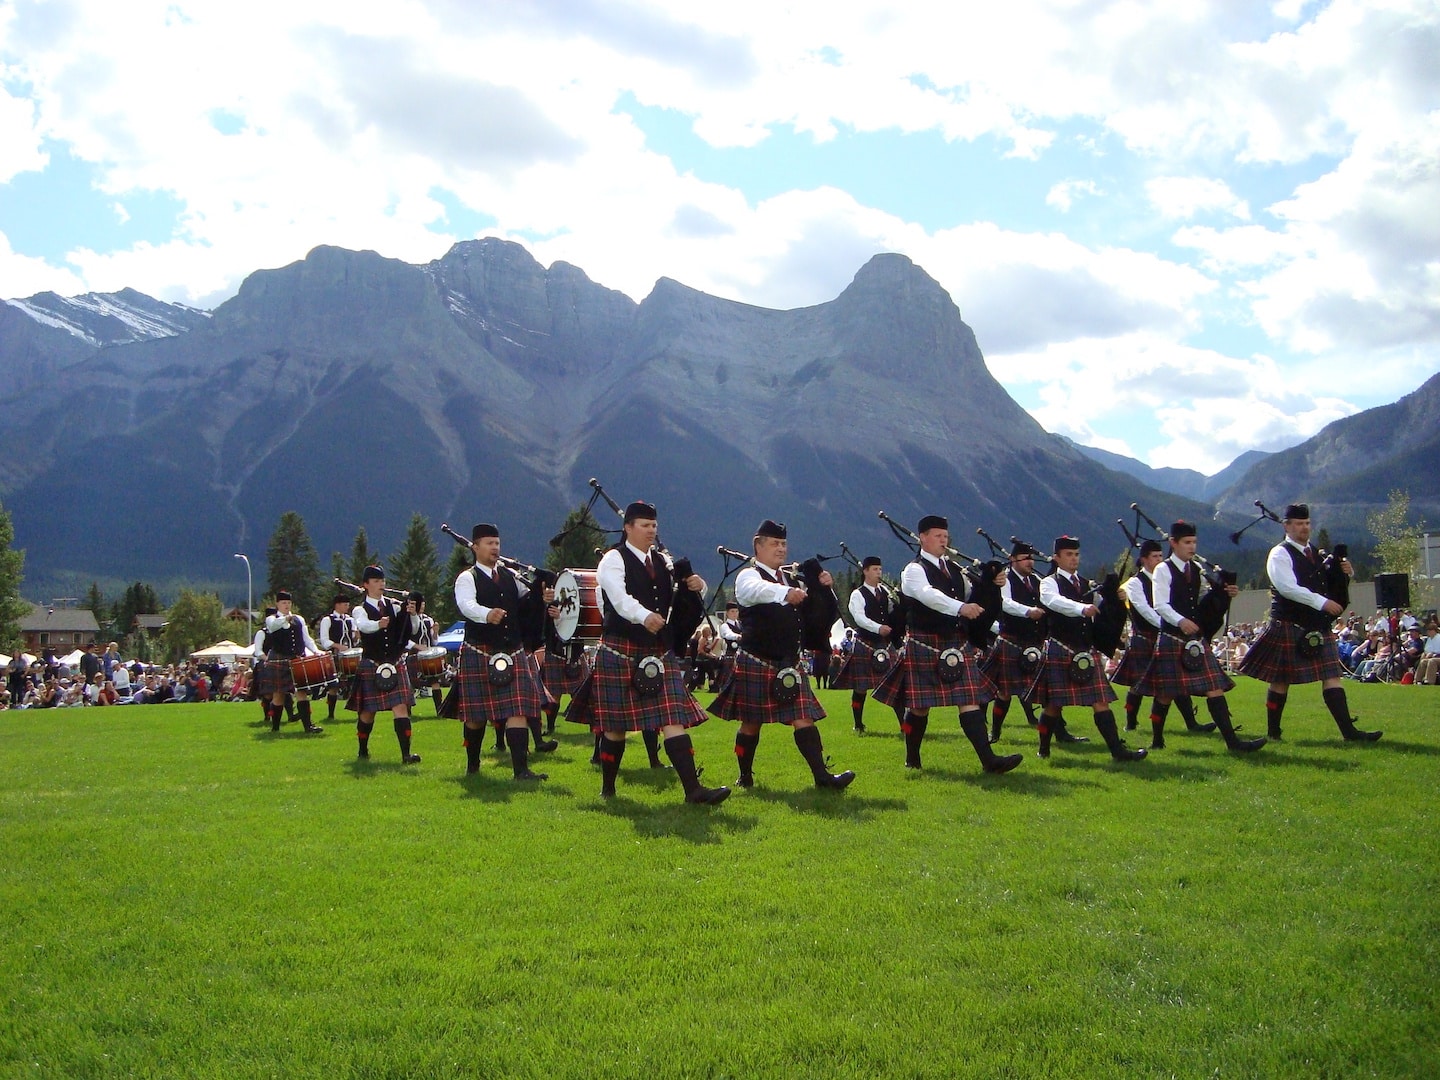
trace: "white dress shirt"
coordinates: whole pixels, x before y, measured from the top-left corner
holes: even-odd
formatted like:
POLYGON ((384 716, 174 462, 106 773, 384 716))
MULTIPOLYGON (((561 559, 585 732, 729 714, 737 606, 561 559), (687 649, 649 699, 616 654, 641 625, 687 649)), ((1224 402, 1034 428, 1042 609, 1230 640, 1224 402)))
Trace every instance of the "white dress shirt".
MULTIPOLYGON (((492 609, 477 602, 475 590, 475 583, 471 569, 460 573, 455 580, 454 591, 457 608, 461 616, 475 623, 486 623, 492 609)), ((478 571, 495 580, 499 569, 499 563, 493 569, 477 563, 478 571)), ((529 590, 525 583, 516 576, 515 580, 520 599, 528 595, 529 590)))
POLYGON ((1062 594, 1059 589, 1058 579, 1063 576, 1070 580, 1078 589, 1079 581, 1077 576, 1058 569, 1055 574, 1042 578, 1040 584, 1040 602, 1044 607, 1061 615, 1073 617, 1085 617, 1086 603, 1074 600, 1062 594))
POLYGON ((766 579, 753 563, 741 570, 736 578, 735 593, 737 602, 743 607, 749 607, 769 603, 785 604, 791 589, 800 586, 783 581, 784 575, 782 571, 772 571, 767 566, 766 571, 783 579, 777 583, 766 579))
POLYGON ((1308 546, 1296 544, 1288 538, 1272 548, 1267 559, 1267 573, 1275 591, 1285 598, 1318 611, 1322 609, 1327 601, 1325 596, 1300 586, 1295 577, 1292 559, 1286 550, 1287 546, 1294 549, 1303 557, 1308 557, 1308 546))
MULTIPOLYGON (((1152 606, 1162 619, 1162 629, 1177 629, 1185 618, 1171 606, 1170 600, 1172 576, 1185 574, 1186 563, 1173 554, 1158 565, 1152 575, 1152 606)), ((1198 574, 1200 568, 1196 567, 1194 571, 1198 574)))
POLYGON ((1020 618, 1028 618, 1031 607, 1014 599, 1012 591, 1012 579, 1007 571, 1006 578, 1000 589, 1001 593, 1003 613, 1020 618))
POLYGON ((1157 629, 1161 627, 1161 619, 1150 600, 1147 601, 1140 575, 1153 581, 1150 574, 1142 569, 1124 583, 1123 589, 1132 610, 1138 613, 1144 621, 1157 629))
POLYGON ((265 630, 272 633, 285 629, 288 624, 288 620, 293 620, 299 631, 302 647, 302 654, 308 655, 320 652, 311 635, 303 617, 293 612, 290 616, 278 615, 266 617, 264 624, 265 630))
MULTIPOLYGON (((856 626, 878 635, 881 631, 883 625, 868 617, 865 613, 865 603, 868 587, 863 585, 854 589, 850 595, 848 608, 850 615, 856 626)), ((871 595, 878 595, 880 590, 878 586, 871 595)))
MULTIPOLYGON (((918 560, 923 559, 938 567, 942 566, 940 558, 921 551, 919 559, 906 564, 901 576, 901 593, 918 601, 931 609, 950 616, 958 616, 965 600, 953 598, 931 585, 918 560)), ((969 597, 970 589, 968 578, 954 564, 944 568, 958 582, 962 598, 969 597)))

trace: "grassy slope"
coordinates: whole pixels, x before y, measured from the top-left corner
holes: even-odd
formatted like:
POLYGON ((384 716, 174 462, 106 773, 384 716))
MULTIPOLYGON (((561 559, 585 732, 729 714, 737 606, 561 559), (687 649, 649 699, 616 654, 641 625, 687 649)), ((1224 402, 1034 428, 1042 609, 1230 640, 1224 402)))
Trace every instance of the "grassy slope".
MULTIPOLYGON (((1353 708, 1388 733, 1377 746, 1342 745, 1313 687, 1292 693, 1285 743, 1244 759, 1227 755, 1215 736, 1169 736, 1170 748, 1137 766, 1113 766, 1097 741, 1040 763, 1024 720, 1009 726, 1001 749, 1026 751, 1023 768, 1003 778, 982 776, 950 710, 934 715, 923 776, 905 772, 892 714, 870 704, 868 737, 850 733, 847 693, 824 694, 828 753, 861 776, 843 797, 815 791, 786 731, 767 730, 756 763, 760 786, 713 810, 682 806, 673 774, 650 772, 636 740, 614 803, 601 802, 586 736, 570 725, 539 789, 514 785, 498 756, 467 782, 456 723, 429 719, 415 724, 421 766, 402 769, 386 723, 376 726, 374 764, 357 767, 351 733, 337 722, 323 739, 261 729, 256 707, 222 705, 0 714, 0 1075, 867 1076, 1243 1076, 1432 1075, 1440 1049, 1435 788, 1440 694, 1428 688, 1352 686, 1353 708)), ((731 779, 733 727, 715 720, 695 732, 707 782, 731 779)), ((1245 680, 1232 698, 1239 720, 1260 730, 1261 689, 1245 680)), ((1094 734, 1078 710, 1070 726, 1094 734)))

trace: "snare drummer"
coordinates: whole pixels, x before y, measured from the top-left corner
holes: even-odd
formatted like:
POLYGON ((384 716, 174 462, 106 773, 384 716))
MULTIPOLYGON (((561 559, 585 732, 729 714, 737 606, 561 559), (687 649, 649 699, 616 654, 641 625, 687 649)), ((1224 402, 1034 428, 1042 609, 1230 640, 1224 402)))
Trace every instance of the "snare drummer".
MULTIPOLYGON (((528 764, 530 735, 526 717, 540 715, 545 695, 525 658, 522 639, 522 602, 530 593, 528 586, 500 562, 501 542, 497 526, 482 522, 473 526, 471 546, 476 565, 456 576, 454 590, 457 608, 466 623, 455 682, 446 703, 446 714, 463 721, 468 774, 478 774, 487 723, 504 723, 504 739, 510 751, 515 780, 546 780, 547 774, 532 771, 528 764)), ((547 602, 553 599, 553 590, 545 589, 541 597, 547 602)))
MULTIPOLYGON (((417 591, 410 591, 406 600, 406 611, 411 617, 414 635, 407 645, 407 661, 411 659, 420 651, 436 647, 439 632, 436 621, 425 612, 425 596, 417 591)), ((416 696, 431 696, 438 715, 439 699, 434 688, 435 677, 422 676, 419 672, 412 672, 412 683, 417 685, 416 696)))
MULTIPOLYGON (((337 594, 332 601, 332 612, 319 621, 319 641, 321 649, 332 653, 336 659, 337 674, 339 671, 339 653, 356 647, 359 639, 354 620, 350 614, 351 602, 349 595, 337 594)), ((349 679, 341 678, 327 688, 327 720, 333 720, 336 701, 342 696, 349 695, 349 679)))
MULTIPOLYGON (((801 648, 802 609, 812 598, 783 567, 789 547, 785 525, 768 519, 760 523, 752 540, 754 561, 736 576, 735 595, 740 607, 741 640, 731 674, 709 708, 717 717, 740 721, 734 745, 739 765, 738 787, 753 787, 753 762, 763 724, 780 723, 791 727, 795 745, 811 769, 815 786, 842 792, 854 779, 853 771, 830 774, 817 721, 826 715, 812 691, 809 677, 798 671, 801 648), (792 692, 785 684, 788 677, 798 679, 798 692, 792 692)), ((834 586, 829 571, 821 571, 818 580, 822 588, 834 586)))
POLYGON ((257 696, 269 696, 272 731, 278 732, 287 694, 294 693, 297 713, 306 733, 320 733, 323 729, 312 723, 309 691, 295 686, 289 662, 293 658, 316 654, 320 652, 310 634, 304 618, 293 610, 293 599, 288 591, 280 590, 276 595, 276 614, 264 619, 266 664, 263 669, 264 684, 257 688, 257 696))
POLYGON ((355 611, 354 620, 363 654, 347 706, 348 710, 357 712, 358 758, 369 758, 369 739, 378 712, 391 711, 403 764, 420 763, 420 756, 411 752, 412 730, 410 712, 412 694, 407 666, 403 661, 404 650, 416 630, 416 622, 399 604, 384 595, 385 572, 379 565, 365 567, 361 583, 366 595, 355 611))

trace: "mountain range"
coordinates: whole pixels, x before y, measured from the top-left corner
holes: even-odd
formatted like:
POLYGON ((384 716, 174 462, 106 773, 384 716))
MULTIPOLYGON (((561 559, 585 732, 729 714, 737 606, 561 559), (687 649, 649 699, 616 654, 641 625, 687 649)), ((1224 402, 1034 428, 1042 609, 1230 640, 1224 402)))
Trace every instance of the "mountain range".
MULTIPOLYGON (((299 509, 321 554, 345 550, 361 524, 381 551, 394 549, 413 511, 466 530, 477 519, 499 523, 508 553, 536 563, 567 512, 588 498, 593 476, 621 503, 641 496, 659 505, 662 537, 715 581, 717 544, 745 549, 756 522, 767 516, 789 522, 793 554, 834 553, 840 541, 898 564, 906 553, 877 516, 879 509, 910 525, 926 511, 949 514, 954 544, 978 556, 977 525, 1004 539, 1014 530, 1039 545, 1062 531, 1080 535, 1093 555, 1110 558, 1123 543, 1114 520, 1137 498, 1157 520, 1213 515, 1215 494, 1201 485, 1202 500, 1158 489, 1160 477, 1124 475, 1036 423, 989 374, 973 333, 946 290, 905 256, 875 255, 834 301, 784 312, 723 300, 663 278, 639 304, 563 261, 546 268, 513 242, 465 241, 425 266, 327 246, 286 267, 251 273, 235 297, 208 313, 127 292, 65 299, 46 294, 0 305, 0 496, 13 516, 29 582, 234 580, 233 552, 249 551, 261 586, 265 544, 281 511, 299 509)), ((1227 494, 1220 525, 1227 532, 1246 510, 1227 494)), ((1253 464, 1233 491, 1284 454, 1253 464)), ((1309 459, 1269 483, 1291 483, 1309 459)))

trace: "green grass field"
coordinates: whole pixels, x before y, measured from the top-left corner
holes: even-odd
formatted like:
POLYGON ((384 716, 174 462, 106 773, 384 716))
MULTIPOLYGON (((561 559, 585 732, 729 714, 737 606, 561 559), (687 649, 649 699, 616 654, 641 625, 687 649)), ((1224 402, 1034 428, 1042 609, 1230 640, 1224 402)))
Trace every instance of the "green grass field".
MULTIPOLYGON (((264 729, 253 704, 0 713, 0 1075, 19 1077, 591 1076, 1416 1077, 1440 1074, 1440 859, 1436 790, 1440 767, 1440 692, 1427 688, 1350 685, 1352 710, 1387 734, 1377 745, 1342 744, 1314 686, 1292 692, 1284 742, 1247 757, 1230 756, 1215 735, 1189 735, 1172 715, 1167 749, 1136 765, 1112 765, 1099 740, 1037 760, 1034 734, 1015 712, 1000 747, 1028 757, 1007 777, 984 776, 950 709, 933 713, 924 774, 906 773, 893 713, 870 703, 867 736, 851 733, 847 692, 824 692, 826 752, 860 777, 844 795, 816 791, 787 730, 766 729, 756 761, 757 786, 714 809, 682 805, 674 773, 649 771, 638 738, 630 744, 617 800, 602 802, 587 734, 562 721, 562 749, 541 759, 548 783, 519 786, 489 748, 479 777, 466 778, 458 723, 422 718, 414 726, 421 765, 402 768, 386 717, 376 726, 371 764, 355 762, 353 725, 336 721, 322 737, 264 729)), ((694 733, 707 784, 733 780, 732 725, 713 719, 694 733)), ((1232 707, 1247 731, 1263 730, 1263 689, 1243 678, 1232 707)), ((1070 710, 1071 729, 1095 736, 1088 714, 1070 710)))

